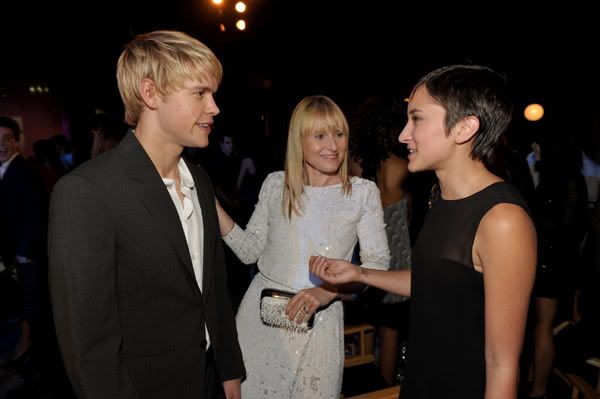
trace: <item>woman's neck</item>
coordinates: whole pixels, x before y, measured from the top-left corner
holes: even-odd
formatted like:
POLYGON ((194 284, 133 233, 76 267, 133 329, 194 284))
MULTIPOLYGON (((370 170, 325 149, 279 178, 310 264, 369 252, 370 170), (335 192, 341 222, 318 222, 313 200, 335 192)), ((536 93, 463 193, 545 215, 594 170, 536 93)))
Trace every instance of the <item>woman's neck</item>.
POLYGON ((305 168, 304 173, 304 181, 306 185, 316 187, 323 187, 337 184, 342 182, 338 173, 330 175, 321 173, 317 173, 313 171, 307 170, 305 168))

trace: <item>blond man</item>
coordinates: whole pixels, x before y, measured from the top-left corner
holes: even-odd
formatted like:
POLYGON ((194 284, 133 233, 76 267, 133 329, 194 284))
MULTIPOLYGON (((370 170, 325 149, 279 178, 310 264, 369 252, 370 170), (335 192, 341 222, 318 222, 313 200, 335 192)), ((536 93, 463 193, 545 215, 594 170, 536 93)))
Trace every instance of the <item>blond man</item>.
POLYGON ((135 37, 122 52, 117 65, 117 80, 125 108, 125 120, 133 128, 116 148, 81 166, 59 181, 52 196, 49 233, 50 287, 58 337, 66 368, 77 396, 87 398, 240 398, 240 379, 245 374, 226 282, 225 268, 212 187, 206 172, 180 158, 184 147, 207 147, 214 117, 220 112, 213 98, 222 77, 221 64, 210 49, 198 41, 181 32, 157 31, 135 37))

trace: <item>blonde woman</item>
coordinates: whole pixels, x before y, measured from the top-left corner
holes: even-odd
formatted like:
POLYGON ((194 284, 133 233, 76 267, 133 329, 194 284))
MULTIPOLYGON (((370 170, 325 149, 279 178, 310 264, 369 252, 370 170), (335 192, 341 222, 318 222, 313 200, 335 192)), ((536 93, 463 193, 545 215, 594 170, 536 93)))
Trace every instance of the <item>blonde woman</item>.
POLYGON ((356 242, 360 242, 363 268, 388 269, 389 254, 379 193, 375 183, 348 175, 348 124, 340 108, 329 97, 312 96, 303 99, 296 107, 290 120, 285 171, 270 174, 263 183, 256 208, 245 230, 236 225, 221 208, 217 207, 221 231, 227 244, 245 264, 258 262, 259 272, 252 282, 241 304, 236 320, 248 378, 242 383, 242 396, 249 398, 338 398, 341 390, 344 354, 343 347, 343 311, 337 290, 309 273, 308 264, 311 255, 322 255, 350 260, 356 242), (292 324, 290 328, 267 325, 261 318, 261 295, 266 288, 294 293, 284 310, 292 324), (305 323, 314 316, 314 325, 309 329, 305 323))

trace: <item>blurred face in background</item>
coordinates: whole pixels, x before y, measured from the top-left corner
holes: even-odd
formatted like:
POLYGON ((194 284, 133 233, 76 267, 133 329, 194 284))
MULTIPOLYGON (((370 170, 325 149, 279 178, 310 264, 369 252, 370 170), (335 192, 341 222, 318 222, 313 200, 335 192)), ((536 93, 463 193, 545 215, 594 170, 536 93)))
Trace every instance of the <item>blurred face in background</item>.
POLYGON ((10 159, 12 156, 18 152, 18 142, 15 138, 14 133, 11 128, 5 127, 0 127, 0 163, 3 163, 10 159))
POLYGON ((229 157, 232 154, 233 150, 233 140, 232 138, 228 136, 224 136, 223 140, 220 144, 221 149, 224 154, 229 157))

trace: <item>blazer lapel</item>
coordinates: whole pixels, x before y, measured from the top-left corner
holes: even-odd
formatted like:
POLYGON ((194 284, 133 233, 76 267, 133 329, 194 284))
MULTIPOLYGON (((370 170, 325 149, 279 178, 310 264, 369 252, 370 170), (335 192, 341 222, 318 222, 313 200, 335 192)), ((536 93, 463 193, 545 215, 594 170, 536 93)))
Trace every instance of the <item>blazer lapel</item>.
POLYGON ((119 152, 132 186, 136 188, 138 199, 152 217, 157 226, 157 233, 171 242, 196 290, 199 291, 197 285, 186 239, 176 208, 156 168, 139 142, 131 131, 121 142, 118 147, 119 152))

